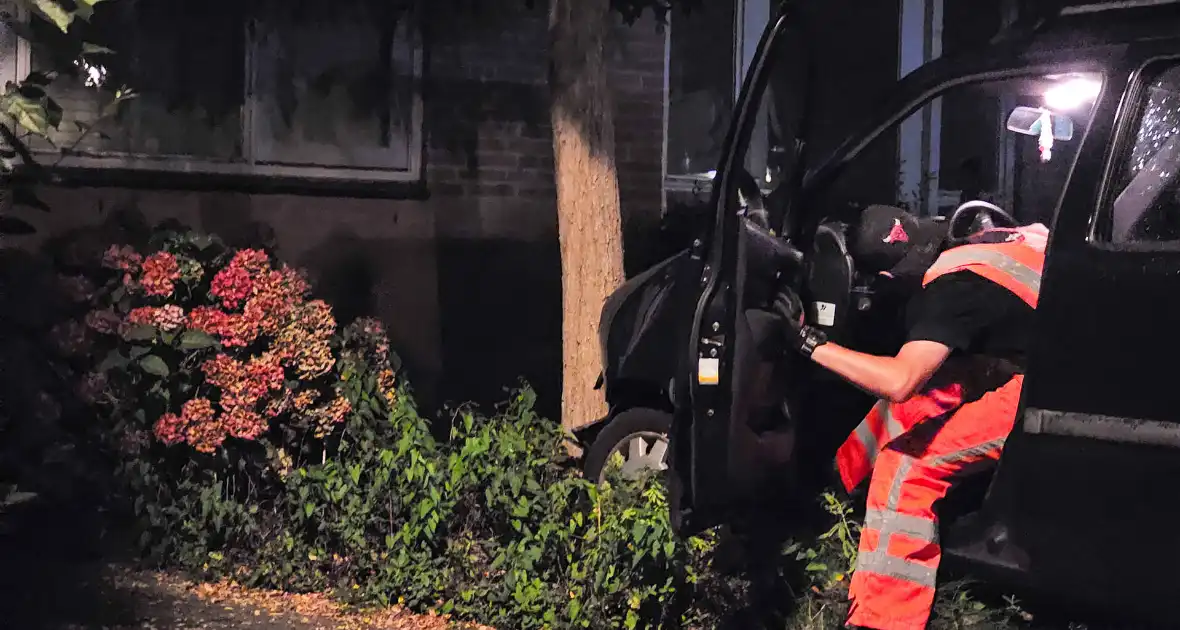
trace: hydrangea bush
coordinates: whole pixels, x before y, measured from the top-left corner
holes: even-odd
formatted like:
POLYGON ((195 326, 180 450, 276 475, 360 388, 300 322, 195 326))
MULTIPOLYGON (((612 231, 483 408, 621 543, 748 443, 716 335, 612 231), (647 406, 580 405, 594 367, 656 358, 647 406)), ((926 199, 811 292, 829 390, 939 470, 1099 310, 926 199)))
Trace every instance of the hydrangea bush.
MULTIPOLYGON (((185 447, 209 456, 228 443, 268 442, 274 451, 298 435, 322 442, 341 424, 351 409, 335 370, 340 353, 347 351, 329 305, 309 297, 309 285, 302 273, 276 261, 264 249, 231 249, 213 237, 188 232, 160 234, 145 249, 113 244, 104 255, 93 309, 84 317, 86 332, 75 323, 65 328, 70 335, 93 334, 99 361, 80 384, 80 395, 99 404, 115 420, 125 454, 133 455, 152 438, 161 445, 185 447)), ((350 341, 377 339, 368 343, 383 349, 382 360, 388 360, 388 344, 378 322, 364 319, 350 328, 350 341)), ((393 370, 387 369, 381 380, 386 392, 393 392, 393 370)))

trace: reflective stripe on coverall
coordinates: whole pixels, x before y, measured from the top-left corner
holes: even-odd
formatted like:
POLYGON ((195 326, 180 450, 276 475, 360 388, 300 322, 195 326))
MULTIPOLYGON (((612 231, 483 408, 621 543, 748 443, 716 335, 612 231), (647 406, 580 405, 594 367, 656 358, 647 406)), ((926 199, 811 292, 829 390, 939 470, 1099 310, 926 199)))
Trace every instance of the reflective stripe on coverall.
MULTIPOLYGON (((843 484, 850 491, 872 472, 856 567, 848 590, 852 605, 848 623, 880 630, 920 630, 926 627, 935 594, 937 570, 941 554, 934 504, 945 495, 954 477, 992 465, 999 458, 1004 441, 1014 425, 1023 377, 1019 374, 1000 387, 967 404, 962 404, 963 388, 958 382, 927 388, 900 403, 878 402, 838 451, 837 462, 843 484)), ((1013 230, 1007 242, 976 243, 955 247, 941 254, 923 278, 923 287, 942 275, 967 269, 1008 289, 1035 309, 1044 259, 1044 226, 1036 225, 1013 230)))

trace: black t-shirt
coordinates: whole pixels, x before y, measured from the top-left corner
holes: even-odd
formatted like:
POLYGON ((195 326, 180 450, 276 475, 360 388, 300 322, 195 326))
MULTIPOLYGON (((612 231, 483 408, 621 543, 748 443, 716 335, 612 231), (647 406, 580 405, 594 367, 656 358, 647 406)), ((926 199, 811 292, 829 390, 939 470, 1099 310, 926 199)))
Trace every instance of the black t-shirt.
POLYGON ((1013 293, 999 285, 970 271, 960 271, 937 278, 916 294, 907 306, 906 317, 907 341, 926 340, 940 343, 952 348, 952 356, 982 356, 1007 360, 1023 371, 1027 346, 1031 339, 1035 310, 1013 293))

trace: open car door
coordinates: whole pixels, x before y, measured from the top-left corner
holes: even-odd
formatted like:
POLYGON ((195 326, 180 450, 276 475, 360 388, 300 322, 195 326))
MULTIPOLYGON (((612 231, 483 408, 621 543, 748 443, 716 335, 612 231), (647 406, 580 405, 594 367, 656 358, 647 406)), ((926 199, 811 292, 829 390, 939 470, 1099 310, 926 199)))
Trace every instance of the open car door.
POLYGON ((998 566, 1011 569, 1038 588, 1123 611, 1139 611, 1174 628, 1180 541, 1172 532, 1180 513, 1180 384, 1176 367, 1180 352, 1180 132, 1180 39, 1172 38, 1132 47, 1125 74, 1106 77, 1107 86, 1128 86, 1125 95, 1110 89, 1103 97, 1057 213, 1045 268, 1020 417, 1006 447, 982 514, 989 533, 985 543, 998 566), (1115 142, 1105 142, 1109 130, 1114 130, 1115 142))
MULTIPOLYGON (((784 79, 779 68, 769 71, 772 56, 782 55, 794 29, 783 12, 765 32, 738 102, 713 190, 716 222, 692 254, 702 258, 701 288, 685 352, 683 388, 678 396, 670 440, 669 463, 673 527, 684 536, 721 523, 741 521, 739 515, 747 507, 774 505, 789 481, 794 442, 789 409, 789 357, 782 351, 782 327, 769 308, 780 282, 795 282, 802 272, 802 254, 770 228, 772 223, 782 226, 782 194, 789 194, 793 169, 773 191, 767 191, 752 173, 768 172, 766 162, 751 163, 750 139, 754 126, 767 124, 767 103, 782 104, 768 93, 767 85, 784 79)), ((785 150, 797 156, 799 144, 792 142, 785 150)), ((784 118, 775 114, 776 125, 784 118)))

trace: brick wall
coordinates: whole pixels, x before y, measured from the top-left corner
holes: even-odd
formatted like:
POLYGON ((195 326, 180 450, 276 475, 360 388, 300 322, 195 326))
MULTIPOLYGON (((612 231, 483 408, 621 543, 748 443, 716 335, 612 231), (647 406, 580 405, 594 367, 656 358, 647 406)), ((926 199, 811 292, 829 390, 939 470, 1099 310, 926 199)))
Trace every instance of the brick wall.
MULTIPOLYGON (((556 196, 547 85, 547 16, 543 1, 530 10, 521 2, 486 11, 433 17, 428 30, 427 127, 427 180, 435 210, 438 245, 439 308, 444 376, 442 398, 488 401, 502 397, 501 386, 522 375, 546 394, 546 411, 557 413, 561 358, 560 263, 556 229, 556 196)), ((627 268, 631 274, 646 265, 644 240, 659 219, 662 202, 664 33, 650 17, 631 26, 619 25, 613 30, 609 58, 615 110, 616 154, 624 221, 627 268)))
MULTIPOLYGON (((552 146, 547 89, 547 18, 544 7, 529 9, 522 5, 447 17, 440 23, 433 21, 429 36, 427 178, 432 194, 443 196, 514 198, 525 204, 555 204, 552 146)), ((642 221, 650 216, 658 218, 662 202, 663 119, 665 32, 650 16, 631 26, 620 24, 614 29, 609 57, 616 126, 616 154, 624 213, 629 221, 642 221)))
POLYGON ((546 25, 544 12, 510 4, 510 9, 487 10, 431 19, 427 26, 428 63, 426 88, 427 116, 427 178, 431 194, 444 197, 519 199, 528 205, 555 200, 551 136, 549 132, 546 84, 546 25))
POLYGON ((658 225, 664 204, 663 184, 664 122, 664 74, 666 31, 650 17, 633 25, 617 27, 611 77, 615 102, 616 153, 625 232, 625 267, 629 276, 641 271, 654 262, 649 254, 652 247, 651 238, 658 225))

